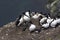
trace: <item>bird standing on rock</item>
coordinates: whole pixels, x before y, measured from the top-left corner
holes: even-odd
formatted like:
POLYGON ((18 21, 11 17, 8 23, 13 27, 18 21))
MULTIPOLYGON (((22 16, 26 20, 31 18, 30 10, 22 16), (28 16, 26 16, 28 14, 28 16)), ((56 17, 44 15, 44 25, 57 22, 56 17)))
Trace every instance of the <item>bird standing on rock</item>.
POLYGON ((50 23, 54 20, 49 17, 44 19, 45 21, 46 19, 46 23, 42 24, 42 27, 45 28, 49 28, 50 27, 50 23))
POLYGON ((30 17, 30 10, 29 10, 25 12, 25 15, 29 17, 30 17))
POLYGON ((16 22, 16 25, 19 26, 24 22, 30 21, 30 15, 28 10, 27 12, 23 12, 22 15, 21 14, 16 22))
POLYGON ((47 19, 47 17, 45 17, 41 19, 40 22, 41 26, 47 19))
POLYGON ((30 21, 30 17, 28 17, 24 15, 24 18, 23 16, 24 21, 30 21))
POLYGON ((45 23, 47 24, 43 24, 42 27, 44 28, 48 28, 49 27, 49 23, 45 23))
POLYGON ((21 15, 19 15, 19 17, 16 22, 16 26, 19 26, 22 22, 23 24, 23 16, 21 15))
POLYGON ((49 17, 48 16, 47 23, 51 23, 54 19, 52 19, 49 17))
POLYGON ((29 20, 30 22, 30 16, 31 18, 30 11, 29 9, 28 12, 27 10, 24 14, 24 18, 23 16, 24 21, 28 22, 29 20))
POLYGON ((42 15, 38 13, 37 13, 33 16, 32 17, 33 19, 37 19, 42 15))
POLYGON ((55 27, 60 24, 60 19, 58 19, 54 20, 51 24, 51 27, 55 27))
POLYGON ((57 21, 58 20, 54 20, 51 24, 51 27, 56 27, 57 21))

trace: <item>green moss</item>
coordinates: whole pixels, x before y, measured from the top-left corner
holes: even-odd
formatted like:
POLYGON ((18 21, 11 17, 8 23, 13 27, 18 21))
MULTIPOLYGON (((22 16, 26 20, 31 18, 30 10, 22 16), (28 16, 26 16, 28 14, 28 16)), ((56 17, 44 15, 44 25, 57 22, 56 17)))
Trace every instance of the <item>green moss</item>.
POLYGON ((50 38, 45 39, 48 40, 52 40, 52 38, 48 37, 50 38))
POLYGON ((60 35, 57 35, 58 38, 60 38, 60 35))

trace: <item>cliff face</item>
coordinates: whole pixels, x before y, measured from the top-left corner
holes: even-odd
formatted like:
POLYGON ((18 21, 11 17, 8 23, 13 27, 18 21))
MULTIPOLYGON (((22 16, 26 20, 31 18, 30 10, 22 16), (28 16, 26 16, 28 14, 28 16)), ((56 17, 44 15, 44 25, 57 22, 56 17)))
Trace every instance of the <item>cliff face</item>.
POLYGON ((50 13, 51 18, 58 17, 60 18, 60 0, 48 0, 48 2, 46 6, 46 9, 48 9, 50 13))
POLYGON ((41 30, 41 32, 39 33, 30 33, 28 29, 25 31, 23 32, 22 33, 21 28, 16 28, 15 24, 15 20, 14 22, 11 22, 7 24, 0 28, 0 40, 60 40, 60 27, 52 28, 50 28, 45 30, 41 30))

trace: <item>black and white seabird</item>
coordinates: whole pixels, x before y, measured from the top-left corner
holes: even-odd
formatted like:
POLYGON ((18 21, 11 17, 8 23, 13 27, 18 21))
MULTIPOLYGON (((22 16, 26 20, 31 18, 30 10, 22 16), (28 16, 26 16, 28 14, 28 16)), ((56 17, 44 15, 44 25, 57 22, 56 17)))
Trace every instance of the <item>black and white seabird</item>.
POLYGON ((44 28, 48 28, 49 27, 49 23, 45 23, 47 24, 43 24, 42 27, 44 28))
POLYGON ((24 15, 24 18, 23 16, 24 21, 30 21, 30 17, 28 17, 24 15))
POLYGON ((30 17, 30 10, 29 10, 25 12, 25 15, 29 17, 30 17))
POLYGON ((41 27, 48 28, 49 28, 51 23, 54 19, 51 19, 49 16, 46 20, 46 23, 41 25, 43 26, 41 27))
POLYGON ((25 12, 25 13, 24 17, 23 17, 25 21, 30 21, 30 11, 29 11, 25 12))
POLYGON ((20 15, 16 22, 16 25, 19 26, 25 21, 29 21, 30 19, 27 15, 26 16, 24 11, 22 14, 23 15, 20 15))
POLYGON ((58 19, 54 20, 51 24, 51 27, 56 27, 56 25, 60 24, 60 19, 58 19))
POLYGON ((43 22, 44 24, 47 19, 47 17, 45 17, 41 19, 40 22, 40 23, 42 26, 43 22))
POLYGON ((22 15, 19 15, 19 16, 16 22, 16 26, 20 25, 23 21, 22 15))
POLYGON ((23 17, 24 21, 30 21, 30 11, 25 12, 23 14, 24 16, 23 17))
POLYGON ((19 22, 17 26, 20 26, 24 21, 23 17, 22 17, 18 20, 19 22))
POLYGON ((37 19, 42 15, 38 13, 37 13, 33 16, 32 17, 33 19, 37 19))
POLYGON ((51 19, 49 16, 47 19, 47 23, 51 23, 54 19, 51 19))

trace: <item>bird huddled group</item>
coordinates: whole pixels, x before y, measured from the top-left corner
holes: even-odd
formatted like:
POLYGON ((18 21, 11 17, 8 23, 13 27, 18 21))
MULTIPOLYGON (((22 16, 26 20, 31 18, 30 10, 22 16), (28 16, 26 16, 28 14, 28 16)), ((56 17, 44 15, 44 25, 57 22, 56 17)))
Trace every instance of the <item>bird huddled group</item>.
MULTIPOLYGON (((28 28, 30 32, 34 32, 35 30, 36 32, 40 32, 41 28, 44 28, 45 29, 51 27, 54 28, 60 25, 60 18, 56 18, 55 19, 50 17, 51 17, 48 15, 48 17, 47 17, 44 15, 41 12, 39 13, 38 12, 30 12, 30 10, 29 11, 23 12, 22 15, 19 15, 18 19, 17 19, 17 21, 16 21, 16 27, 18 27, 24 24, 24 25, 28 25, 28 26, 25 27, 25 26, 24 27, 23 31, 25 31, 27 27, 28 27, 28 28), (36 29, 37 28, 36 25, 31 21, 33 18, 34 20, 38 20, 38 21, 41 27, 40 27, 40 29, 36 29), (29 23, 30 23, 30 24, 29 23), (29 24, 29 25, 28 24, 29 24)), ((36 22, 34 21, 34 22, 36 22)))

